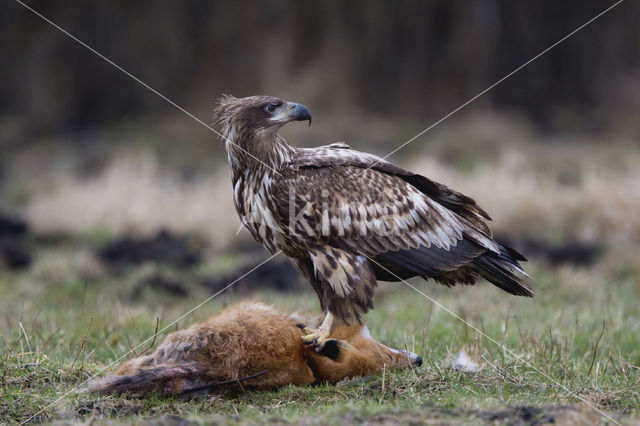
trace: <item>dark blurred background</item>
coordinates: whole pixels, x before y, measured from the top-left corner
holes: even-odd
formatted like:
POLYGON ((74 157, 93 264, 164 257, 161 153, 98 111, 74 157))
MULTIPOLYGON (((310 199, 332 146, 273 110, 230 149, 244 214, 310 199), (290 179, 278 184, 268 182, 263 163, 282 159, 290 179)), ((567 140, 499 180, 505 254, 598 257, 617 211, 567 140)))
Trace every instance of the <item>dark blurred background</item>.
MULTIPOLYGON (((224 92, 239 96, 267 93, 306 104, 315 116, 313 127, 287 126, 282 132, 297 145, 320 145, 344 139, 356 148, 384 155, 614 4, 606 1, 369 1, 187 1, 178 2, 78 1, 31 1, 27 4, 208 124, 217 98, 224 92)), ((0 174, 0 213, 21 218, 30 232, 107 239, 123 234, 155 235, 160 230, 197 234, 214 247, 224 249, 247 237, 234 235, 239 225, 233 210, 224 152, 218 136, 13 0, 0 5, 0 174)), ((640 208, 638 151, 640 135, 640 2, 627 0, 469 105, 393 156, 395 162, 470 193, 493 214, 497 230, 511 239, 541 241, 608 242, 609 246, 633 247, 640 242, 640 220, 628 213, 640 208)))
MULTIPOLYGON (((357 109, 387 115, 410 114, 428 121, 451 110, 591 18, 613 3, 604 1, 417 1, 380 2, 362 1, 184 1, 180 2, 76 1, 28 1, 31 6, 162 93, 207 119, 214 99, 223 92, 240 96, 262 93, 296 97, 319 108, 357 109)), ((73 131, 90 126, 103 126, 133 117, 165 114, 169 106, 14 1, 3 2, 0 20, 0 52, 4 63, 0 72, 0 115, 18 121, 28 135, 73 131)), ((637 116, 640 108, 640 3, 628 0, 511 79, 488 93, 482 104, 523 114, 542 130, 610 130, 620 119, 637 116)))

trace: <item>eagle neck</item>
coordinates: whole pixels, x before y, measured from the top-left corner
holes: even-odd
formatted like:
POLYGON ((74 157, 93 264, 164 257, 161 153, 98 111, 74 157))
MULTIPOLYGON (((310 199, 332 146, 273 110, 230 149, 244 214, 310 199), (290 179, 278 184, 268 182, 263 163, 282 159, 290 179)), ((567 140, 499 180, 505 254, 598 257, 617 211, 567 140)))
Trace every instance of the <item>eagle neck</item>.
POLYGON ((275 133, 268 135, 243 134, 230 127, 228 132, 225 132, 226 141, 225 145, 234 182, 243 175, 249 175, 258 176, 267 174, 270 175, 278 174, 280 169, 294 157, 296 148, 288 144, 286 140, 279 135, 275 133))

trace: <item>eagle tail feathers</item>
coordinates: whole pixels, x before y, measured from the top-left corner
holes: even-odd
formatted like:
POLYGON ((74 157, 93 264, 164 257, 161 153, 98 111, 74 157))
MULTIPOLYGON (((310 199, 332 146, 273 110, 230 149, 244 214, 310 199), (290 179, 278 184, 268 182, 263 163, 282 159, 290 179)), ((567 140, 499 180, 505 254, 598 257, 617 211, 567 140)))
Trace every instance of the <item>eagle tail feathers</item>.
POLYGON ((478 274, 493 284, 505 291, 511 294, 532 297, 536 291, 524 280, 530 279, 530 277, 521 267, 518 260, 526 260, 521 254, 507 246, 499 245, 500 249, 500 253, 487 252, 478 258, 474 259, 473 263, 478 274))

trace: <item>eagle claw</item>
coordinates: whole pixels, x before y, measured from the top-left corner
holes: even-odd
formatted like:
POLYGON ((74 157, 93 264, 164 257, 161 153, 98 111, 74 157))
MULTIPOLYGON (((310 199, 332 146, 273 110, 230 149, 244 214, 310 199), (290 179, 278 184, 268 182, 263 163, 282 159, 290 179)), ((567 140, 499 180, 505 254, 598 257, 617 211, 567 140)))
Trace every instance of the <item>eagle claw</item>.
POLYGON ((320 352, 322 350, 329 339, 329 333, 319 329, 305 328, 304 327, 302 339, 304 343, 310 345, 316 352, 320 352))
POLYGON ((332 329, 334 318, 332 312, 327 312, 325 318, 317 329, 306 327, 302 329, 302 339, 305 344, 310 344, 315 351, 318 352, 322 351, 326 344, 330 339, 329 337, 332 329))

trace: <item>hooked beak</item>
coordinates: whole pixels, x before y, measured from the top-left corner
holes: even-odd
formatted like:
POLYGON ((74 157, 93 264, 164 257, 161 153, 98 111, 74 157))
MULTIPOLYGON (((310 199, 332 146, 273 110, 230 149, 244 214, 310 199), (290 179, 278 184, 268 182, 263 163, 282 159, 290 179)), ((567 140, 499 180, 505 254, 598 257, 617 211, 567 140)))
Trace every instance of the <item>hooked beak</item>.
POLYGON ((299 121, 304 121, 308 120, 310 127, 312 119, 309 109, 304 105, 292 102, 288 102, 287 105, 289 109, 292 120, 299 121))

